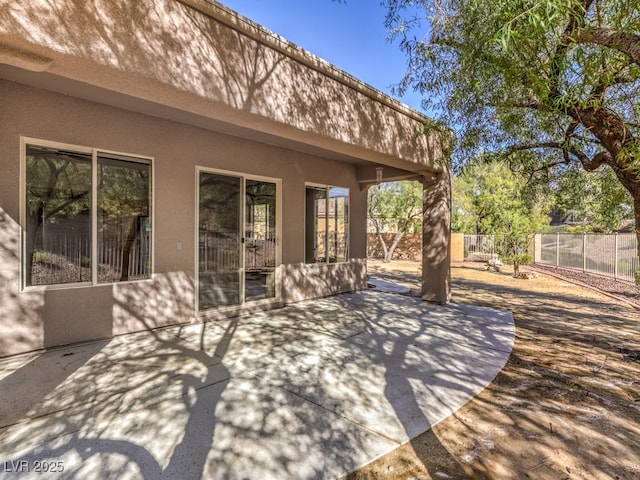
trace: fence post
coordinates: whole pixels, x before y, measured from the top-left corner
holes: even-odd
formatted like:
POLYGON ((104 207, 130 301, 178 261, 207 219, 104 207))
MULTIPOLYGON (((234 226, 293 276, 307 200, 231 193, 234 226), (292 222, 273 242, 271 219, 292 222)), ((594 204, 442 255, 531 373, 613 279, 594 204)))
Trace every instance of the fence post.
POLYGON ((619 259, 618 251, 619 245, 618 238, 618 234, 616 231, 614 238, 614 279, 618 280, 618 257, 619 259))
POLYGON ((559 259, 560 253, 559 249, 560 239, 560 235, 561 234, 557 233, 556 246, 556 261, 555 266, 558 267, 559 265, 559 259))
POLYGON ((586 253, 586 248, 587 244, 586 239, 586 233, 583 233, 583 249, 582 253, 583 257, 583 273, 586 272, 586 261, 587 257, 586 253))

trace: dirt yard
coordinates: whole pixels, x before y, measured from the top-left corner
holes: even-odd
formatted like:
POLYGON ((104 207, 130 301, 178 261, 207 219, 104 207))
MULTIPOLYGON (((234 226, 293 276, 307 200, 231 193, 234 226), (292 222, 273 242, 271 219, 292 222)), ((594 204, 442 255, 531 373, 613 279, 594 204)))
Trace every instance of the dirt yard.
MULTIPOLYGON (((564 480, 569 479, 640 479, 640 310, 585 288, 541 274, 535 280, 514 279, 508 273, 488 273, 482 264, 464 264, 453 265, 453 301, 513 311, 516 324, 516 340, 510 359, 503 370, 481 394, 449 418, 414 440, 352 474, 348 479, 542 479, 564 480)), ((406 284, 417 292, 419 288, 419 264, 412 262, 379 263, 369 261, 370 272, 377 277, 406 284)))

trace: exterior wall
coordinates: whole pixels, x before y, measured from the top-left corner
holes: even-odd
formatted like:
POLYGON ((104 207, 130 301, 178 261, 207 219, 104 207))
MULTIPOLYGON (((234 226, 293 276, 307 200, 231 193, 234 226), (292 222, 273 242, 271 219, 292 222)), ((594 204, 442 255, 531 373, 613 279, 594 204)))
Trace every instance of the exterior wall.
POLYGON ((283 292, 287 292, 286 297, 288 302, 294 302, 306 299, 357 290, 366 288, 367 273, 366 268, 366 258, 352 258, 349 263, 333 264, 305 264, 300 262, 293 264, 285 264, 283 270, 283 292))
POLYGON ((366 287, 366 185, 376 182, 376 167, 384 165, 385 181, 417 177, 441 180, 425 182, 423 254, 423 299, 444 303, 449 295, 448 259, 449 175, 441 164, 443 153, 437 138, 419 135, 427 118, 250 21, 210 0, 140 0, 135 2, 48 0, 21 2, 0 0, 0 263, 0 356, 193 320, 196 272, 195 191, 197 166, 282 179, 282 300, 288 302, 366 287), (154 158, 154 278, 143 282, 20 292, 20 136, 154 158), (350 188, 350 262, 331 265, 304 265, 305 182, 350 188))
POLYGON ((451 261, 454 262, 462 262, 465 260, 464 253, 464 239, 465 235, 462 233, 451 233, 451 261))
MULTIPOLYGON (((422 233, 405 233, 394 251, 393 260, 399 260, 420 261, 422 253, 422 233)), ((384 254, 376 233, 369 233, 367 236, 367 244, 368 258, 373 258, 382 259, 384 254)), ((387 245, 390 246, 395 236, 395 233, 383 233, 382 236, 387 245)))
POLYGON ((73 95, 91 95, 86 85, 98 88, 103 96, 116 92, 120 98, 112 100, 125 103, 135 99, 239 126, 342 153, 414 171, 432 169, 441 151, 435 139, 420 135, 425 117, 366 85, 318 58, 216 3, 205 0, 139 0, 132 2, 97 1, 85 4, 63 0, 35 0, 16 2, 0 0, 0 62, 42 73, 50 84, 65 88, 60 79, 78 82, 73 95))
POLYGON ((14 83, 0 79, 0 255, 0 356, 68 343, 111 336, 134 331, 190 321, 194 319, 195 258, 196 254, 195 209, 196 165, 282 179, 282 247, 283 301, 287 302, 366 287, 366 191, 361 191, 356 180, 355 166, 286 149, 255 142, 14 83), (154 158, 154 278, 148 281, 37 291, 20 292, 20 136, 145 156, 154 158), (335 265, 304 265, 304 219, 305 181, 350 188, 350 263, 335 265))

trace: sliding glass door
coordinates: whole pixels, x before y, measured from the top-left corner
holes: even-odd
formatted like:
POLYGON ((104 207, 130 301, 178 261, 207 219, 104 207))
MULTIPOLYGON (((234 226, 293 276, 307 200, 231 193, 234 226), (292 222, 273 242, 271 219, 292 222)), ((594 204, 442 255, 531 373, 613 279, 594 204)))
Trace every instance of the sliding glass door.
POLYGON ((276 268, 279 256, 278 245, 278 182, 201 170, 198 174, 198 218, 199 222, 198 243, 198 310, 202 311, 227 306, 240 305, 249 301, 277 299, 277 281, 276 268))
POLYGON ((272 298, 276 296, 275 272, 277 243, 276 224, 276 197, 277 189, 275 183, 247 179, 245 190, 245 225, 244 258, 245 300, 255 300, 272 298))
POLYGON ((240 209, 242 178, 205 172, 200 172, 199 183, 199 212, 198 307, 200 311, 223 306, 240 304, 241 270, 240 256, 241 240, 239 221, 241 213, 240 209))

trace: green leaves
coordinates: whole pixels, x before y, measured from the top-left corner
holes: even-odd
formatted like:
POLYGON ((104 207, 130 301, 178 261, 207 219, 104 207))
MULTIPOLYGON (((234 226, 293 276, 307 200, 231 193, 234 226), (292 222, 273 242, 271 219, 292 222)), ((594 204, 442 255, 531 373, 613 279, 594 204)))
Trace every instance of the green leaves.
POLYGON ((610 233, 618 230, 624 220, 631 220, 633 216, 633 207, 631 197, 619 183, 614 173, 609 169, 605 169, 589 174, 573 167, 562 174, 554 187, 554 197, 555 201, 554 210, 580 228, 580 231, 599 231, 610 233))
POLYGON ((549 221, 550 199, 541 188, 528 185, 522 177, 514 173, 506 164, 489 160, 485 163, 482 158, 478 158, 464 169, 463 173, 453 180, 453 200, 452 227, 454 231, 475 234, 492 234, 501 237, 504 251, 500 253, 505 257, 510 254, 522 253, 526 246, 526 240, 528 236, 541 230, 549 221))
POLYGON ((375 185, 369 188, 368 197, 368 218, 380 230, 406 233, 420 231, 422 216, 422 186, 419 182, 411 181, 402 181, 375 185))
MULTIPOLYGON (((456 153, 458 162, 470 158, 480 150, 497 150, 504 145, 506 131, 513 142, 514 131, 529 131, 529 137, 536 133, 540 138, 549 134, 548 119, 542 124, 530 124, 531 117, 523 114, 523 108, 542 113, 556 125, 570 123, 570 110, 575 107, 612 108, 628 123, 637 122, 637 113, 619 105, 637 103, 640 78, 637 68, 630 68, 629 57, 621 52, 591 41, 575 41, 578 32, 604 27, 627 32, 640 32, 640 1, 552 0, 432 0, 423 2, 399 1, 388 2, 389 12, 387 22, 391 31, 402 37, 402 46, 409 59, 407 75, 398 88, 404 90, 414 88, 425 93, 425 106, 438 113, 439 118, 455 128, 460 143, 456 153), (617 89, 624 74, 626 89, 617 89), (423 10, 419 21, 415 20, 418 6, 423 10)), ((564 130, 556 127, 552 133, 564 130)))
MULTIPOLYGON (((597 167, 607 164, 615 173, 610 179, 617 185, 624 187, 634 200, 636 224, 640 219, 640 0, 424 0, 420 2, 396 0, 389 2, 388 26, 401 25, 402 47, 409 58, 407 75, 401 85, 403 89, 415 88, 425 94, 424 106, 436 112, 437 119, 453 129, 458 141, 453 155, 454 171, 477 156, 507 152, 501 158, 524 176, 523 181, 554 180, 573 167, 598 172, 597 167), (407 5, 420 22, 406 21, 407 5), (418 6, 423 15, 415 15, 418 6)), ((602 226, 613 220, 602 217, 602 226)), ((514 199, 504 197, 502 206, 514 199)), ((509 221, 513 226, 518 224, 515 218, 509 221)), ((609 204, 608 211, 617 210, 609 204)))

